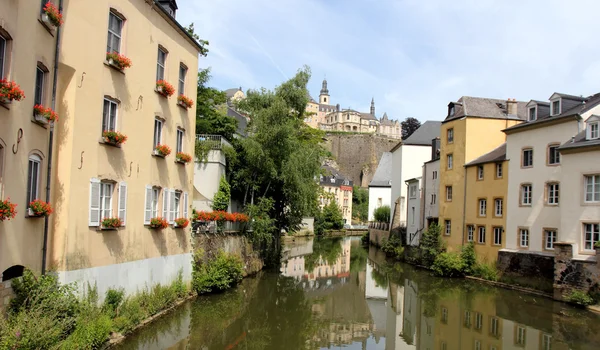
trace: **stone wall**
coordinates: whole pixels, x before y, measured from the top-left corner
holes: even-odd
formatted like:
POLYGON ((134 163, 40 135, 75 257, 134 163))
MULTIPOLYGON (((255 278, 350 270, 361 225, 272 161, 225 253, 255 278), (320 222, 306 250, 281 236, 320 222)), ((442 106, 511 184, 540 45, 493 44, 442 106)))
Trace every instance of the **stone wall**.
POLYGON ((205 234, 201 233, 193 236, 193 245, 195 253, 201 253, 210 258, 214 256, 221 250, 228 253, 237 255, 243 259, 245 270, 245 276, 254 274, 262 270, 264 263, 257 251, 255 251, 250 241, 244 236, 236 234, 205 234))
POLYGON ((502 277, 501 281, 507 283, 515 284, 551 293, 554 277, 554 256, 546 254, 539 254, 527 251, 501 250, 498 253, 497 267, 502 277))
POLYGON ((368 134, 328 134, 326 137, 325 148, 332 153, 339 167, 340 172, 350 178, 354 184, 366 188, 371 181, 383 152, 388 152, 401 140, 368 134))
POLYGON ((10 301, 14 296, 14 292, 12 288, 11 281, 9 280, 10 281, 0 282, 0 318, 6 312, 9 305, 10 301))
POLYGON ((554 298, 562 300, 574 290, 597 293, 600 291, 600 259, 597 258, 600 256, 600 248, 596 248, 596 256, 590 256, 587 260, 573 259, 573 247, 571 243, 558 242, 554 244, 555 250, 554 283, 554 298))
POLYGON ((369 239, 371 244, 380 247, 383 242, 383 240, 388 240, 389 238, 389 230, 385 230, 375 229, 370 228, 369 231, 369 239))

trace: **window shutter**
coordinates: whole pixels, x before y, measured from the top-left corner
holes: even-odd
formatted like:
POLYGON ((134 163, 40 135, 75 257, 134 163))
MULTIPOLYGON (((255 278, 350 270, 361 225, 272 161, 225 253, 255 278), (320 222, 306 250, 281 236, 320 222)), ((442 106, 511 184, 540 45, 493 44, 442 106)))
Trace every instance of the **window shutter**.
POLYGON ((168 189, 163 189, 163 200, 162 215, 163 219, 167 220, 169 211, 169 200, 170 190, 168 189))
POLYGON ((176 211, 175 204, 175 190, 171 189, 173 190, 170 190, 169 211, 169 222, 170 224, 174 223, 175 215, 176 211))
POLYGON ((90 181, 90 190, 89 213, 89 226, 100 226, 100 184, 101 186, 100 180, 96 178, 92 178, 90 181))
POLYGON ((153 195, 152 186, 146 185, 145 190, 145 203, 144 220, 144 224, 146 225, 150 224, 150 223, 152 216, 152 197, 153 195))
POLYGON ((127 186, 126 182, 120 182, 119 185, 118 209, 118 214, 119 220, 120 218, 122 222, 122 226, 125 226, 126 222, 126 214, 127 190, 127 186))
POLYGON ((185 192, 183 194, 183 217, 188 218, 188 194, 189 193, 185 192))

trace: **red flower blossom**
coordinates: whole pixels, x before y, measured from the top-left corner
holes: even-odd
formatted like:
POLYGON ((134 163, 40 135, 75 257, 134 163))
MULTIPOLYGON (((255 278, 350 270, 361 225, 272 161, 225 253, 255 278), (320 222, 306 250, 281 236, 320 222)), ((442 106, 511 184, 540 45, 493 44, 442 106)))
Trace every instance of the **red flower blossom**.
POLYGON ((16 204, 10 202, 10 198, 9 198, 5 200, 4 201, 0 200, 0 222, 7 220, 7 221, 14 218, 15 217, 17 213, 16 208, 16 204))
POLYGON ((105 228, 117 228, 122 226, 123 224, 121 219, 119 218, 104 218, 101 223, 101 226, 105 228))
POLYGON ((37 199, 29 203, 29 208, 32 212, 34 217, 35 216, 47 216, 53 213, 53 210, 50 204, 46 202, 37 199))
POLYGON ((186 218, 182 217, 183 218, 178 218, 174 220, 174 221, 178 228, 186 228, 189 224, 190 221, 186 218))
POLYGON ((152 218, 150 221, 150 226, 151 228, 160 229, 164 229, 168 227, 168 223, 166 219, 159 217, 155 217, 157 218, 152 218))
POLYGON ((174 87, 170 84, 164 80, 158 80, 156 83, 156 88, 159 93, 166 97, 169 97, 173 95, 175 91, 174 87))
POLYGON ((203 212, 205 211, 193 211, 192 216, 192 221, 218 221, 225 222, 223 221, 236 222, 249 222, 249 217, 242 213, 230 213, 223 211, 203 212))
POLYGON ((192 99, 187 97, 184 95, 179 95, 177 98, 178 104, 188 109, 193 106, 193 101, 192 99))
POLYGON ((14 100, 19 101, 25 97, 24 92, 20 89, 19 85, 12 81, 9 81, 5 79, 0 79, 0 98, 4 98, 10 101, 14 100))
POLYGON ((118 68, 121 70, 128 68, 132 66, 132 62, 131 59, 127 58, 127 57, 116 52, 112 52, 112 53, 107 52, 106 55, 106 60, 110 62, 111 59, 113 63, 118 68))
POLYGON ((102 137, 104 138, 105 142, 118 145, 125 143, 128 137, 125 135, 117 131, 113 131, 107 130, 103 132, 102 137))
POLYGON ((49 121, 57 121, 59 117, 58 118, 58 114, 49 107, 47 108, 41 105, 35 105, 34 108, 34 112, 40 115, 41 115, 49 121))
POLYGON ((63 24, 63 22, 62 15, 57 7, 50 1, 48 1, 45 5, 43 9, 43 10, 48 17, 50 21, 53 25, 57 27, 63 24))
POLYGON ((176 160, 179 162, 183 163, 187 163, 191 162, 192 158, 192 156, 188 154, 182 152, 178 152, 176 155, 176 160))
POLYGON ((160 155, 164 157, 168 156, 171 152, 171 148, 167 145, 158 144, 155 148, 155 151, 160 155))

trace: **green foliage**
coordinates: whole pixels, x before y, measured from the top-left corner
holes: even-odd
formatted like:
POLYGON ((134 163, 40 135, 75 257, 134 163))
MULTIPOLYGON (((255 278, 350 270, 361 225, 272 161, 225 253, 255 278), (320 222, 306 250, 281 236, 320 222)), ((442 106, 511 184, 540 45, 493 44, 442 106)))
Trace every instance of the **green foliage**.
POLYGON ((438 255, 443 251, 443 246, 441 236, 441 226, 435 224, 431 224, 428 229, 424 231, 420 241, 419 249, 421 252, 422 263, 429 268, 433 263, 438 255))
POLYGON ((237 130, 237 120, 231 117, 226 114, 226 107, 227 98, 225 92, 207 86, 210 77, 210 68, 198 71, 197 90, 196 115, 196 134, 215 134, 223 136, 228 140, 232 140, 237 130))
POLYGON ((367 232, 362 235, 361 238, 361 243, 364 245, 368 245, 370 241, 370 234, 368 230, 367 231, 367 232))
POLYGON ((319 235, 323 235, 325 231, 332 230, 338 230, 343 229, 344 225, 342 213, 336 201, 332 200, 328 205, 324 206, 322 210, 315 217, 315 234, 319 235))
POLYGON ((77 325, 74 331, 65 341, 60 344, 60 349, 87 349, 91 350, 101 348, 108 338, 113 326, 113 321, 109 315, 101 313, 97 310, 91 313, 80 314, 77 321, 77 325))
POLYGON ((390 222, 391 209, 390 206, 384 205, 374 210, 374 217, 375 221, 379 222, 388 223, 390 222))
POLYGON ((564 299, 570 303, 574 304, 578 306, 583 307, 594 304, 594 300, 590 295, 585 292, 578 290, 574 290, 564 299))
POLYGON ((477 260, 476 256, 474 243, 470 242, 462 248, 460 256, 463 262, 464 266, 464 274, 469 275, 473 275, 474 270, 477 265, 477 260))
POLYGON ((234 255, 225 253, 221 251, 211 260, 207 261, 203 261, 203 257, 196 256, 193 274, 193 287, 196 291, 199 294, 223 291, 232 287, 242 279, 243 273, 243 263, 240 258, 234 255))
POLYGON ((122 289, 109 289, 106 293, 104 303, 103 309, 104 309, 112 313, 114 313, 115 312, 122 302, 124 298, 124 290, 122 289))
POLYGON ((412 117, 408 117, 403 121, 401 123, 401 127, 402 139, 405 140, 417 130, 421 125, 420 121, 417 119, 412 117))
POLYGON ((352 217, 357 220, 361 222, 368 222, 368 190, 355 185, 353 188, 352 209, 352 217))
POLYGON ((600 248, 600 241, 597 241, 594 246, 596 248, 600 248))
POLYGON ((388 256, 398 259, 402 259, 404 252, 404 247, 402 246, 402 242, 401 238, 397 235, 391 235, 389 239, 382 242, 381 250, 388 256))
POLYGON ((189 35, 201 46, 200 51, 200 55, 205 56, 207 56, 208 52, 208 48, 205 46, 209 46, 209 42, 205 40, 200 39, 200 38, 195 32, 194 23, 192 23, 185 27, 184 28, 189 35))
POLYGON ((250 218, 253 232, 249 233, 252 241, 256 246, 263 247, 268 246, 272 243, 273 237, 276 233, 275 226, 275 220, 270 217, 270 212, 272 212, 273 206, 273 200, 269 198, 259 198, 257 204, 247 206, 247 213, 250 218))
POLYGON ((491 281, 499 281, 499 273, 495 265, 493 264, 481 263, 477 263, 469 274, 475 277, 477 277, 491 281))
POLYGON ((231 197, 231 193, 230 186, 225 177, 226 176, 221 176, 220 182, 218 190, 213 199, 212 209, 216 211, 227 211, 230 201, 231 197))
POLYGON ((459 254, 445 252, 440 254, 436 257, 434 262, 432 266, 432 269, 437 276, 444 277, 460 277, 464 276, 464 272, 465 266, 459 254))
POLYGON ((198 162, 205 163, 208 161, 208 156, 213 147, 213 143, 203 140, 196 140, 195 143, 195 149, 194 151, 196 159, 198 162))

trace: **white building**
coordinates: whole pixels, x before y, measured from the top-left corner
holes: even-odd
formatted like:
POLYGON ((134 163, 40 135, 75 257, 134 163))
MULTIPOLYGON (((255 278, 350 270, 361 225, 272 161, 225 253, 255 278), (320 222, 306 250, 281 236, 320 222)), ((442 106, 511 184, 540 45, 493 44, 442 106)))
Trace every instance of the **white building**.
POLYGON ((406 233, 407 237, 406 241, 408 245, 419 245, 419 239, 420 233, 423 227, 420 212, 422 198, 421 193, 421 177, 407 180, 406 183, 408 191, 407 212, 406 216, 407 218, 406 233))
POLYGON ((368 221, 374 221, 374 210, 378 208, 386 205, 391 207, 390 198, 391 200, 392 182, 391 180, 392 176, 392 153, 388 152, 384 152, 380 160, 373 178, 369 186, 369 192, 368 221))
MULTIPOLYGON (((585 178, 582 169, 592 170, 589 163, 586 168, 579 167, 569 167, 566 173, 559 147, 567 141, 579 134, 583 126, 582 122, 594 113, 600 112, 600 94, 586 98, 556 93, 550 97, 550 103, 531 101, 527 104, 528 110, 528 122, 513 126, 505 130, 507 137, 507 158, 509 162, 509 172, 507 200, 506 245, 506 250, 519 250, 545 254, 553 254, 553 242, 573 239, 573 232, 582 232, 579 224, 574 227, 561 228, 561 216, 569 211, 568 202, 574 200, 574 193, 584 193, 576 190, 564 192, 566 188, 580 187, 585 178), (580 174, 575 177, 574 172, 580 174)), ((574 256, 581 252, 581 239, 575 239, 574 256)), ((576 216, 580 213, 572 212, 572 216, 576 216)))
POLYGON ((439 138, 441 122, 435 121, 427 121, 409 137, 401 142, 391 150, 392 154, 392 185, 390 202, 393 203, 391 207, 394 218, 393 227, 402 226, 406 226, 406 200, 407 192, 405 180, 422 176, 422 169, 423 163, 431 159, 432 139, 439 138))
POLYGON ((421 221, 423 229, 427 229, 430 225, 438 222, 439 210, 438 198, 437 197, 439 193, 439 170, 440 166, 439 151, 439 142, 438 146, 432 155, 432 160, 431 160, 423 164, 423 174, 421 182, 422 191, 421 212, 421 221))
POLYGON ((231 146, 226 139, 218 135, 198 135, 197 138, 205 142, 209 142, 213 145, 213 149, 209 151, 205 161, 199 162, 194 158, 194 184, 193 207, 199 211, 211 211, 212 202, 215 194, 218 190, 221 177, 226 175, 226 159, 221 147, 226 146, 231 146))

